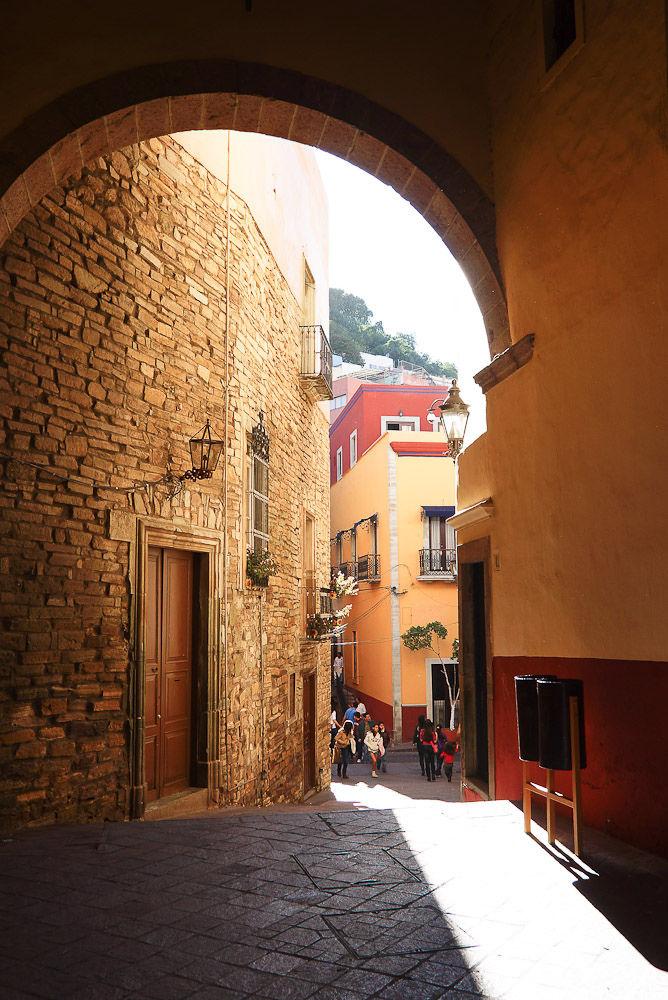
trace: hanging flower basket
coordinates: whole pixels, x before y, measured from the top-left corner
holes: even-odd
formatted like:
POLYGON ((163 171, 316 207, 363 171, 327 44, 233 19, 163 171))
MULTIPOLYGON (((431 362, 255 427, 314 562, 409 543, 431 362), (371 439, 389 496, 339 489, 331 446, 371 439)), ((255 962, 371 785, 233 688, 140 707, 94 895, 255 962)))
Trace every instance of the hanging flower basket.
POLYGON ((319 641, 327 639, 339 634, 343 631, 344 625, 344 620, 349 614, 352 606, 348 605, 343 609, 329 613, 317 613, 308 617, 307 621, 306 630, 307 638, 312 640, 319 641))
POLYGON ((265 587, 268 586, 270 576, 276 575, 278 568, 275 560, 268 551, 256 552, 247 549, 246 574, 247 578, 251 586, 265 587))
POLYGON ((352 576, 346 576, 340 571, 332 577, 330 583, 330 595, 334 598, 338 598, 346 596, 356 596, 359 592, 356 579, 352 576))

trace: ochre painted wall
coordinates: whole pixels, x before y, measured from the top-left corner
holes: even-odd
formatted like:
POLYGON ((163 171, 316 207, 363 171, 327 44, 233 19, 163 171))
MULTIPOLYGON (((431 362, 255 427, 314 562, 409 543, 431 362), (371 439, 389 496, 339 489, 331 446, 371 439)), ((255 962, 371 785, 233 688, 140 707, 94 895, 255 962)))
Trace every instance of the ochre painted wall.
MULTIPOLYGON (((513 339, 536 332, 535 354, 530 363, 487 394, 488 433, 460 458, 460 508, 492 495, 496 512, 488 527, 500 567, 493 574, 493 654, 612 659, 665 660, 668 647, 666 517, 665 392, 667 363, 668 235, 663 208, 668 202, 668 164, 665 147, 666 105, 666 58, 663 4, 651 1, 638 16, 635 4, 587 4, 586 44, 548 89, 541 91, 536 66, 537 36, 521 16, 523 4, 496 37, 490 80, 495 97, 494 146, 499 242, 507 286, 513 339)), ((477 533, 474 529, 461 534, 464 541, 477 533)))
MULTIPOLYGON (((357 521, 377 512, 378 516, 377 531, 381 578, 379 583, 360 582, 358 595, 353 598, 343 598, 340 604, 352 604, 352 609, 344 635, 344 668, 346 685, 371 695, 388 706, 392 704, 391 667, 391 644, 388 640, 391 634, 389 593, 390 579, 389 548, 389 528, 387 498, 387 452, 380 440, 366 453, 363 459, 331 488, 331 538, 339 531, 348 529, 357 521), (352 631, 357 631, 358 682, 353 682, 352 657, 352 631)), ((357 540, 358 557, 367 554, 369 537, 364 528, 360 527, 357 540)), ((350 541, 348 537, 343 540, 343 561, 350 560, 350 541)), ((335 560, 335 547, 331 547, 331 559, 335 560)))
POLYGON ((666 29, 664 4, 654 0, 645 4, 587 2, 585 45, 548 87, 539 72, 538 26, 527 3, 505 5, 507 16, 493 39, 490 66, 498 242, 507 289, 513 341, 535 332, 533 360, 487 393, 488 432, 460 457, 459 508, 493 497, 494 517, 459 532, 459 543, 489 535, 491 547, 491 639, 493 657, 496 796, 519 795, 512 673, 549 670, 584 679, 590 764, 585 775, 585 820, 649 849, 666 852, 665 809, 661 796, 665 765, 665 727, 662 716, 668 690, 668 553, 666 545, 666 400, 668 269, 668 161, 666 155, 666 29))
MULTIPOLYGON (((419 551, 424 547, 424 522, 422 516, 422 505, 455 506, 455 474, 452 460, 443 455, 436 457, 398 456, 397 461, 397 514, 399 553, 399 590, 407 592, 400 597, 401 632, 414 625, 422 625, 433 620, 441 621, 448 628, 448 637, 440 643, 440 654, 448 660, 451 656, 453 639, 458 636, 458 616, 457 585, 453 582, 420 581, 419 551)), ((427 687, 425 659, 435 657, 430 651, 411 652, 402 643, 401 650, 402 671, 402 705, 426 705, 427 687)), ((403 444, 421 442, 433 443, 435 434, 422 433, 414 435, 389 435, 394 440, 399 439, 403 444)))
MULTIPOLYGON (((377 584, 360 581, 360 594, 350 600, 352 610, 344 638, 345 643, 351 642, 353 629, 357 631, 359 679, 356 684, 352 682, 352 648, 344 645, 345 678, 347 686, 381 704, 384 714, 383 719, 392 729, 392 603, 398 601, 398 632, 401 679, 401 703, 404 720, 402 738, 410 739, 414 725, 413 716, 423 713, 427 695, 425 664, 425 652, 409 652, 400 641, 399 634, 413 624, 421 624, 437 619, 448 625, 449 636, 442 645, 442 656, 450 658, 453 638, 457 636, 457 593, 456 582, 420 582, 419 550, 424 546, 424 525, 421 515, 422 505, 454 506, 455 489, 454 464, 443 455, 397 455, 391 447, 434 447, 437 443, 434 432, 389 432, 380 437, 331 490, 332 536, 372 513, 378 512, 378 551, 380 558, 381 579, 377 584), (389 472, 391 462, 396 468, 396 496, 394 501, 398 556, 393 556, 390 541, 392 495, 389 472), (391 595, 391 586, 396 586, 398 597, 391 595)), ((367 553, 367 537, 362 526, 358 532, 358 557, 367 553)), ((348 539, 343 544, 343 560, 351 558, 348 539)))

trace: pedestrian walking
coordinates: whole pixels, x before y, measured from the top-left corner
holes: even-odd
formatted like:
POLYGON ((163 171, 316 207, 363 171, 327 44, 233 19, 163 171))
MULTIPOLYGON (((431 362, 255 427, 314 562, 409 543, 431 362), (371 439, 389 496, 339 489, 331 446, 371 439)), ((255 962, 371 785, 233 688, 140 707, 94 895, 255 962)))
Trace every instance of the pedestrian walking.
POLYGON ((437 725, 436 728, 437 746, 435 766, 435 776, 440 777, 442 772, 443 760, 442 756, 446 740, 445 726, 437 725))
POLYGON ((384 774, 387 770, 387 753, 391 740, 390 734, 386 729, 384 723, 380 722, 379 725, 379 730, 384 746, 384 751, 381 762, 381 770, 384 774))
POLYGON ((342 691, 343 687, 344 673, 344 660, 340 650, 338 650, 333 662, 333 679, 337 692, 342 691))
POLYGON ((348 707, 344 714, 344 722, 349 721, 353 722, 355 714, 357 711, 358 701, 354 699, 353 705, 348 707))
POLYGON ((366 718, 360 715, 359 711, 356 711, 354 721, 354 734, 357 746, 357 763, 362 763, 366 761, 368 754, 364 740, 368 728, 366 718))
POLYGON ((335 737, 334 756, 334 760, 337 766, 337 776, 347 780, 347 771, 348 767, 351 762, 356 751, 356 746, 353 731, 353 725, 351 721, 346 721, 335 737))
POLYGON ((334 744, 336 735, 340 727, 337 719, 335 702, 332 699, 331 703, 330 730, 330 749, 332 761, 334 756, 334 744))
POLYGON ((445 735, 442 757, 443 771, 449 783, 452 781, 453 768, 455 756, 459 749, 459 731, 451 730, 444 730, 444 737, 445 735))
POLYGON ((437 749, 437 741, 435 732, 431 720, 426 719, 423 727, 420 732, 419 738, 423 749, 423 759, 426 775, 428 781, 435 781, 435 757, 437 749))
POLYGON ((374 724, 373 728, 366 730, 365 741, 365 746, 369 753, 371 760, 371 777, 377 777, 377 767, 384 753, 384 745, 382 737, 380 733, 378 724, 374 724))
POLYGON ((420 737, 420 733, 425 724, 425 716, 420 715, 415 729, 412 742, 416 747, 418 755, 421 773, 424 777, 425 773, 424 757, 422 745, 420 737))

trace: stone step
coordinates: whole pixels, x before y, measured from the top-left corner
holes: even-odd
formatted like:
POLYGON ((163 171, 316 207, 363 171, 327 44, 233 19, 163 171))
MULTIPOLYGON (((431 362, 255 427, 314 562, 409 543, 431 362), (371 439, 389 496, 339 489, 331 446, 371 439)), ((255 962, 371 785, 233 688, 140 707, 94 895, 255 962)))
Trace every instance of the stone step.
POLYGON ((191 788, 157 800, 146 806, 144 820, 155 820, 170 819, 204 813, 208 808, 208 790, 204 788, 191 788))

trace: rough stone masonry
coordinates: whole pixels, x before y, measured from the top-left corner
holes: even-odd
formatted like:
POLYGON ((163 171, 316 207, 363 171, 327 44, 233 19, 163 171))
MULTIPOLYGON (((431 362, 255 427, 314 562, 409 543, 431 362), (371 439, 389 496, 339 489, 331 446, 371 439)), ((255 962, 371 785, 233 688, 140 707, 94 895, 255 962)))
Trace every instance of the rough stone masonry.
POLYGON ((298 799, 303 788, 302 672, 317 670, 317 773, 328 775, 329 662, 324 645, 303 640, 301 526, 304 508, 316 518, 318 584, 328 581, 328 421, 300 384, 300 310, 246 204, 231 191, 227 216, 226 187, 168 136, 99 158, 34 208, 0 251, 0 413, 1 427, 0 610, 3 638, 0 650, 0 811, 5 827, 129 816, 131 684, 134 650, 133 594, 136 545, 109 530, 115 518, 206 532, 227 541, 227 569, 211 621, 221 637, 220 697, 220 802, 242 804, 298 799), (262 409, 270 438, 270 546, 280 568, 266 590, 249 589, 245 582, 244 485, 247 437, 262 409), (225 387, 228 391, 227 454, 211 481, 189 485, 174 498, 165 487, 144 484, 189 468, 188 439, 208 418, 221 437, 226 424, 225 387), (290 718, 289 675, 297 674, 295 713, 290 718))

